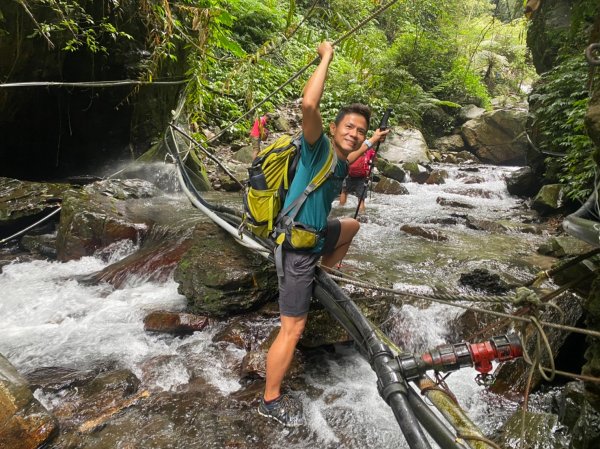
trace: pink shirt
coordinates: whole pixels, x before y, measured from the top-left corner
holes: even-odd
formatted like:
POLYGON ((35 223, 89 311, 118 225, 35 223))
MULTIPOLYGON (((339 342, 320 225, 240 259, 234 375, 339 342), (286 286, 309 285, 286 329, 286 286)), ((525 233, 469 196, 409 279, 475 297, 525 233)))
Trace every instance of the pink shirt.
POLYGON ((250 133, 250 137, 260 138, 261 140, 265 140, 268 135, 268 130, 266 129, 267 117, 263 116, 258 119, 256 119, 254 123, 250 133))

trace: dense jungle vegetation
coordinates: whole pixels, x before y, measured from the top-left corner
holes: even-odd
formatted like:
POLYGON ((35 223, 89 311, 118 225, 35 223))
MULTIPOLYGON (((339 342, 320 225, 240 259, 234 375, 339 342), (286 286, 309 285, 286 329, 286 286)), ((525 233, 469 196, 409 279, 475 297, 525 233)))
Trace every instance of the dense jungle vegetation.
MULTIPOLYGON (((525 99, 537 77, 526 42, 528 24, 522 0, 401 0, 351 34, 338 45, 322 107, 325 119, 330 120, 341 104, 357 101, 369 104, 378 118, 389 104, 395 109, 394 122, 420 127, 428 138, 435 132, 451 132, 453 124, 451 118, 461 105, 473 104, 490 109, 493 101, 513 103, 525 99)), ((169 75, 170 67, 183 66, 189 82, 186 87, 191 123, 198 139, 206 139, 203 129, 222 129, 254 107, 312 60, 318 43, 325 38, 334 42, 384 4, 379 0, 185 0, 142 0, 137 3, 149 32, 147 64, 137 72, 138 79, 151 80, 169 75)), ((588 101, 588 87, 584 81, 587 69, 581 51, 582 39, 580 29, 599 9, 595 1, 575 0, 574 5, 579 21, 561 52, 561 64, 542 76, 543 88, 531 99, 537 103, 536 120, 542 140, 541 149, 565 155, 549 161, 548 180, 564 182, 572 199, 584 199, 591 189, 595 164, 591 155, 593 146, 583 127, 583 117, 588 101)), ((17 0, 26 9, 28 4, 44 4, 46 15, 35 18, 38 38, 47 39, 49 47, 56 36, 62 36, 63 52, 91 52, 98 64, 107 51, 107 40, 132 40, 120 1, 113 0, 95 1, 92 9, 85 0, 17 0)), ((229 139, 244 136, 254 116, 270 111, 298 97, 305 79, 304 75, 280 90, 254 112, 227 131, 229 139)))

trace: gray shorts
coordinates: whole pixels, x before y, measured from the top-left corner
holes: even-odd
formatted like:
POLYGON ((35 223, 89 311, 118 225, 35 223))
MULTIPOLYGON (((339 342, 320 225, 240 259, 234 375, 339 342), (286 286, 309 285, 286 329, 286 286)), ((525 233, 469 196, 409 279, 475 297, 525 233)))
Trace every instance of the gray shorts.
POLYGON ((278 278, 279 286, 279 302, 280 314, 286 316, 301 316, 308 313, 312 296, 315 270, 318 262, 321 255, 333 251, 339 237, 341 228, 339 219, 328 220, 327 233, 322 251, 314 253, 308 252, 294 251, 283 249, 283 268, 284 276, 278 278))
POLYGON ((279 306, 281 315, 294 317, 305 315, 308 313, 312 296, 314 277, 316 266, 321 255, 317 253, 290 251, 283 249, 283 262, 284 276, 278 278, 279 286, 279 306))
POLYGON ((344 180, 342 187, 342 192, 349 194, 355 195, 357 197, 361 197, 365 188, 365 178, 361 177, 360 178, 347 176, 344 180))

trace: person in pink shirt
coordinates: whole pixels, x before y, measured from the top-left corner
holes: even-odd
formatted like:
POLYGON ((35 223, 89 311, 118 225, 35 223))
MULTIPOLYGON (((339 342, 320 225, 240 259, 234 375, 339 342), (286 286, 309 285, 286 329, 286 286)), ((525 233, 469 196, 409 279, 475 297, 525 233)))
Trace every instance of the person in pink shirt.
POLYGON ((261 141, 264 141, 268 138, 269 132, 266 126, 270 118, 270 114, 266 114, 261 117, 257 118, 254 123, 250 132, 250 136, 252 144, 252 158, 255 159, 260 151, 261 141))

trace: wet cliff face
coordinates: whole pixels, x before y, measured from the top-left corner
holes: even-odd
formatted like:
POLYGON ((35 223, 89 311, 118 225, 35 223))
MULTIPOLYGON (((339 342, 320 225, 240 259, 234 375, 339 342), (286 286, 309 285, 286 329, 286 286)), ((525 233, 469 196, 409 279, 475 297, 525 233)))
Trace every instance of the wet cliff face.
POLYGON ((539 9, 532 14, 530 26, 527 36, 527 45, 532 53, 533 62, 537 72, 541 74, 554 67, 560 47, 563 45, 571 27, 572 13, 573 4, 578 0, 546 0, 540 3, 539 9))
MULTIPOLYGON (((595 144, 598 149, 600 149, 600 67, 595 67, 595 78, 593 84, 593 89, 585 119, 585 123, 588 134, 595 144)), ((589 42, 592 43, 600 43, 600 14, 596 19, 591 30, 589 42)), ((598 52, 594 55, 600 58, 598 52)))
MULTIPOLYGON (((26 87, 0 88, 0 133, 2 140, 0 147, 0 176, 37 180, 53 179, 82 174, 103 174, 109 172, 117 161, 129 159, 144 152, 159 135, 168 122, 171 110, 176 102, 179 86, 128 86, 115 87, 26 87)), ((137 1, 127 0, 116 6, 111 2, 80 2, 90 9, 86 12, 99 22, 104 17, 134 38, 105 39, 101 43, 107 47, 107 53, 92 53, 88 48, 72 52, 61 51, 70 37, 66 32, 53 33, 50 37, 54 48, 41 36, 32 36, 37 27, 22 5, 17 2, 3 2, 0 8, 0 83, 11 83, 38 81, 69 82, 138 79, 149 62, 149 52, 146 47, 149 31, 137 1)), ((39 23, 53 19, 54 12, 34 1, 28 3, 31 13, 39 23)), ((154 76, 177 76, 183 74, 183 68, 171 64, 154 76)))

